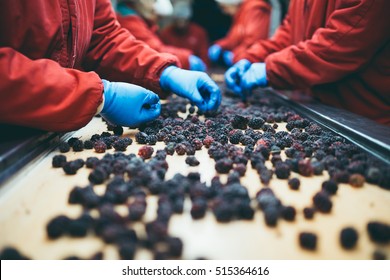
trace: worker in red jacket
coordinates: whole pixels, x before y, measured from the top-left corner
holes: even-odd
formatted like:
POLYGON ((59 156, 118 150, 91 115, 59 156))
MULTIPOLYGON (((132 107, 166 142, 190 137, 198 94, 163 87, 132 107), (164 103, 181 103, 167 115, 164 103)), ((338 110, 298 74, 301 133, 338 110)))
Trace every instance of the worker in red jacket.
POLYGON ((209 45, 207 32, 200 26, 190 21, 192 14, 191 4, 187 1, 178 1, 173 6, 173 16, 172 14, 173 21, 170 25, 163 29, 160 33, 160 38, 165 44, 177 47, 188 49, 192 51, 194 55, 198 56, 204 62, 208 65, 208 49, 209 45))
POLYGON ((290 9, 284 22, 272 39, 261 41, 255 44, 245 53, 235 58, 238 62, 226 72, 225 79, 228 87, 243 97, 249 94, 254 87, 261 86, 271 86, 278 89, 310 89, 313 96, 324 103, 345 109, 365 116, 383 124, 390 125, 390 22, 387 13, 390 9, 390 1, 374 0, 359 0, 355 1, 339 0, 320 1, 310 0, 293 0, 290 5, 290 9))
POLYGON ((216 0, 220 6, 223 12, 233 17, 233 23, 227 35, 223 38, 215 42, 209 49, 209 59, 213 62, 217 62, 222 58, 223 62, 228 66, 232 66, 233 58, 236 56, 258 40, 268 38, 270 30, 270 22, 271 6, 267 0, 216 0))
POLYGON ((157 53, 144 43, 135 39, 130 33, 121 27, 117 21, 109 0, 58 0, 54 1, 36 0, 1 1, 0 8, 0 97, 0 123, 5 123, 31 127, 52 131, 69 131, 81 128, 89 122, 98 112, 112 123, 125 126, 132 126, 156 118, 160 112, 159 97, 153 91, 163 96, 170 92, 186 98, 198 106, 201 111, 211 111, 216 109, 220 102, 220 93, 218 87, 205 73, 183 70, 175 66, 179 63, 174 55, 157 53))
POLYGON ((158 27, 156 23, 158 15, 158 8, 156 11, 155 0, 120 0, 118 5, 117 12, 118 20, 122 27, 130 31, 130 33, 138 39, 143 41, 156 51, 174 54, 180 61, 183 68, 186 69, 201 71, 206 71, 206 65, 201 59, 193 54, 190 50, 167 45, 162 42, 157 33, 158 27))

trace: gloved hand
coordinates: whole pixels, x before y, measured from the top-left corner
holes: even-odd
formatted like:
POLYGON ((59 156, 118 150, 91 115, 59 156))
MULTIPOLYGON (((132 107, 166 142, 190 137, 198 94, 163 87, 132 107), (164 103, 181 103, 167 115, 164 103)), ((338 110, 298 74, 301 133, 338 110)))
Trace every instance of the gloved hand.
POLYGON ((240 86, 242 77, 247 70, 250 66, 251 64, 248 60, 244 59, 239 61, 227 70, 225 74, 225 82, 228 88, 234 92, 235 93, 243 97, 241 94, 242 93, 241 84, 240 86))
POLYGON ((215 44, 208 49, 208 53, 210 61, 215 62, 217 62, 218 61, 222 51, 222 49, 219 45, 215 44))
POLYGON ((201 112, 208 112, 217 110, 221 102, 221 95, 219 87, 211 79, 207 74, 201 72, 184 70, 174 66, 170 66, 163 70, 160 79, 160 84, 163 89, 170 91, 182 97, 187 98, 198 107, 201 112))
POLYGON ((161 107, 159 96, 154 93, 146 89, 139 86, 127 83, 117 82, 110 82, 102 79, 104 87, 104 103, 102 111, 100 112, 101 116, 111 123, 123 126, 134 126, 144 122, 150 121, 156 118, 160 115, 161 107))
POLYGON ((199 57, 194 55, 190 55, 189 58, 189 60, 190 70, 199 71, 205 72, 207 69, 207 67, 205 63, 199 57))
POLYGON ((243 96, 249 96, 251 93, 253 88, 258 87, 266 87, 268 84, 266 72, 266 64, 264 63, 253 63, 241 78, 240 86, 242 91, 243 96))
POLYGON ((233 63, 234 56, 233 52, 229 51, 224 51, 222 57, 223 55, 223 60, 226 66, 230 67, 233 63))

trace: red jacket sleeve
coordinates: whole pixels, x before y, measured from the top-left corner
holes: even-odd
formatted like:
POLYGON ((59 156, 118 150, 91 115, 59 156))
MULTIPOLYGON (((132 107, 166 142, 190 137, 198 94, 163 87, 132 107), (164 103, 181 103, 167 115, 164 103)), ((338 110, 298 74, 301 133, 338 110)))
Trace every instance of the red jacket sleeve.
POLYGON ((263 62, 268 55, 275 52, 279 51, 291 45, 292 44, 291 31, 291 24, 290 17, 291 16, 287 15, 282 24, 277 30, 272 38, 266 40, 262 40, 258 41, 252 45, 244 52, 238 53, 234 58, 234 63, 242 59, 246 59, 252 62, 263 62))
POLYGON ((243 3, 240 10, 234 20, 234 22, 226 37, 215 42, 224 49, 233 51, 236 56, 238 54, 254 43, 259 40, 267 39, 269 34, 270 10, 270 5, 264 1, 255 0, 255 1, 250 0, 243 3))
POLYGON ((330 83, 340 80, 344 77, 363 68, 388 41, 390 37, 390 22, 386 14, 390 9, 390 1, 375 1, 361 0, 359 1, 342 1, 337 10, 332 13, 327 22, 325 27, 317 29, 312 38, 268 56, 265 61, 267 66, 267 76, 271 85, 277 88, 305 88, 320 84, 330 83))
POLYGON ((0 122, 5 123, 32 127, 44 130, 53 131, 70 131, 78 129, 86 125, 92 118, 96 114, 97 108, 102 101, 103 86, 101 80, 97 74, 92 72, 87 73, 72 69, 68 69, 61 67, 58 63, 48 59, 31 60, 20 53, 10 48, 0 48, 0 95, 2 102, 0 102, 0 122))
POLYGON ((189 56, 193 53, 189 50, 172 46, 166 45, 162 42, 156 33, 152 31, 145 21, 140 17, 136 15, 132 15, 130 16, 121 16, 118 18, 120 23, 122 27, 129 31, 135 38, 144 42, 148 45, 153 49, 159 52, 168 53, 175 55, 179 60, 183 69, 189 69, 189 56))
POLYGON ((159 80, 162 70, 172 64, 178 64, 178 60, 175 56, 168 54, 161 54, 152 49, 143 42, 136 40, 130 33, 119 25, 109 0, 97 0, 96 5, 93 32, 90 46, 83 64, 83 68, 90 71, 95 71, 103 78, 114 81, 120 81, 132 83, 139 85, 161 94, 161 89, 159 84, 159 80))

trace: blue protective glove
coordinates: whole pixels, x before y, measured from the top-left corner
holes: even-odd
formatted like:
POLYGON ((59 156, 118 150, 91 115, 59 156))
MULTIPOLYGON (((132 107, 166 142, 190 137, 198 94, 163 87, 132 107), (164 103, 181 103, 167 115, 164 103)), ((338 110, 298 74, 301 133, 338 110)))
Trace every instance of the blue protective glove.
POLYGON ((242 91, 243 96, 249 96, 251 93, 253 88, 258 87, 266 87, 268 84, 266 72, 266 64, 264 63, 253 63, 241 78, 240 86, 242 91))
POLYGON ((208 112, 217 110, 221 102, 221 95, 219 87, 211 79, 206 73, 195 71, 190 71, 181 69, 175 66, 170 66, 163 70, 160 79, 160 84, 163 89, 174 93, 182 97, 187 98, 198 107, 201 112, 208 112))
POLYGON ((241 95, 242 91, 241 86, 241 81, 242 77, 247 70, 250 66, 251 64, 248 60, 244 59, 239 61, 227 70, 225 74, 225 82, 228 88, 238 95, 243 96, 241 95))
POLYGON ((207 70, 207 66, 206 65, 202 60, 202 59, 197 56, 193 55, 191 55, 190 54, 189 59, 190 70, 199 71, 205 72, 207 70))
POLYGON ((215 44, 208 49, 208 53, 210 61, 215 62, 217 62, 218 61, 220 56, 222 52, 222 48, 219 45, 215 44))
POLYGON ((117 82, 110 82, 102 79, 104 87, 104 103, 103 108, 100 114, 110 123, 125 126, 135 126, 144 122, 150 121, 160 116, 161 106, 159 97, 153 92, 139 86, 127 83, 117 82))
POLYGON ((222 57, 223 55, 223 60, 225 64, 225 65, 229 67, 233 65, 233 62, 234 56, 233 52, 229 51, 224 51, 222 57))

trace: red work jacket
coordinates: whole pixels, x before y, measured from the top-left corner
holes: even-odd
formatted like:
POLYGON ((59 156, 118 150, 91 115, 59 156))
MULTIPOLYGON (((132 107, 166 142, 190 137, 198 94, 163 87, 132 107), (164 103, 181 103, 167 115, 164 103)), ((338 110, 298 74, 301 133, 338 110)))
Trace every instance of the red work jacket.
POLYGON ((128 31, 119 26, 109 0, 55 0, 51 1, 41 0, 13 0, 0 2, 0 122, 32 127, 52 131, 69 131, 77 129, 87 124, 95 114, 102 99, 103 87, 101 77, 113 81, 123 81, 137 84, 157 92, 161 90, 159 84, 159 76, 166 66, 177 63, 177 58, 167 54, 159 54, 140 41, 135 40, 128 31))
POLYGON ((160 38, 165 44, 187 49, 191 50, 194 54, 202 59, 207 65, 209 64, 208 57, 208 49, 209 45, 206 31, 198 25, 194 23, 189 23, 188 27, 186 31, 182 33, 175 30, 174 26, 169 26, 164 29, 160 32, 160 38))
POLYGON ((289 12, 283 24, 277 31, 272 39, 256 43, 243 55, 236 57, 236 60, 246 58, 253 62, 266 61, 267 75, 270 85, 280 89, 305 89, 310 88, 313 95, 324 103, 345 109, 365 116, 384 124, 390 125, 390 22, 388 14, 390 10, 390 1, 378 0, 330 0, 326 1, 306 0, 293 0, 290 5, 289 12))
POLYGON ((247 49, 252 44, 259 40, 267 39, 269 34, 271 7, 266 0, 245 0, 234 17, 232 25, 226 37, 215 42, 224 49, 232 51, 235 56, 238 55, 247 49))
POLYGON ((118 20, 122 27, 128 30, 134 36, 139 40, 141 40, 150 46, 150 47, 159 52, 174 54, 179 60, 183 69, 189 69, 189 57, 192 53, 190 50, 179 48, 173 46, 165 45, 160 39, 157 34, 158 27, 154 24, 148 22, 141 17, 137 15, 128 15, 124 16, 117 14, 118 20))

